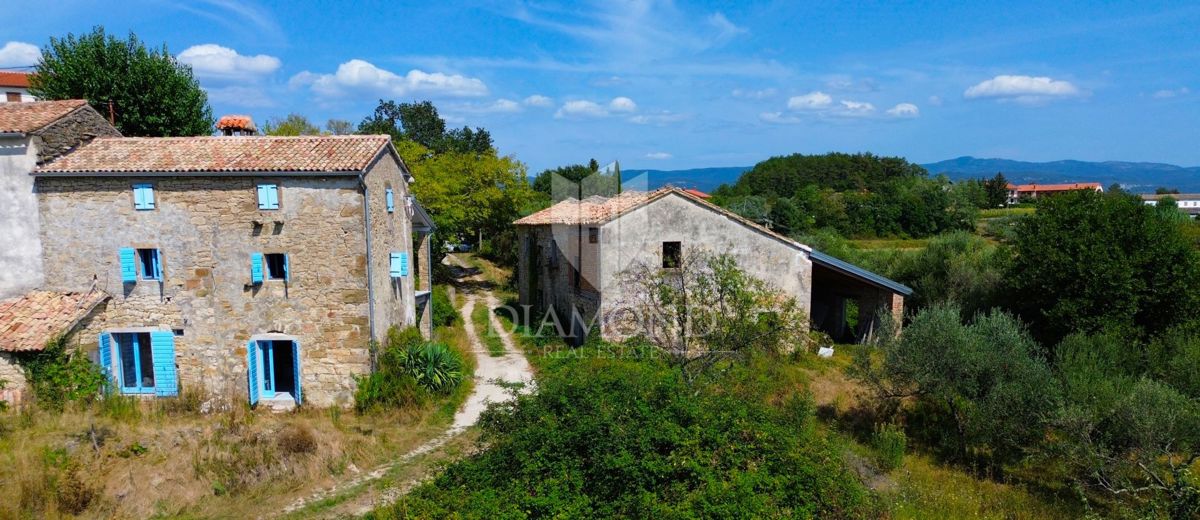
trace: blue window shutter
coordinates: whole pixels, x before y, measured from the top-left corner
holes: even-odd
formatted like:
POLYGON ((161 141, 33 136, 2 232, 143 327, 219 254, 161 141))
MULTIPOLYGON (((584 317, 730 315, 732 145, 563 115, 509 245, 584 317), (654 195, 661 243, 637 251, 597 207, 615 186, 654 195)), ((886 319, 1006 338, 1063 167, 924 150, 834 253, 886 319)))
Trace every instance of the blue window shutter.
POLYGON ((156 396, 178 396, 178 383, 175 364, 175 337, 172 331, 154 331, 150 333, 153 368, 155 386, 154 390, 156 396))
POLYGON ((113 384, 112 375, 112 347, 110 334, 103 332, 99 334, 99 363, 105 376, 107 384, 113 384))
POLYGON ((263 269, 263 257, 262 253, 255 252, 250 254, 251 274, 251 280, 253 284, 259 284, 263 283, 264 276, 263 269))
POLYGON ((257 185, 257 191, 258 205, 259 209, 268 209, 269 203, 269 198, 266 191, 267 189, 267 185, 257 185))
POLYGON ((279 209, 279 202, 278 185, 268 185, 268 209, 273 209, 271 210, 279 209))
POLYGON ((408 257, 408 253, 406 252, 399 253, 400 271, 400 277, 408 276, 409 272, 408 257))
POLYGON ((387 188, 385 192, 386 194, 386 204, 387 212, 391 213, 394 212, 395 205, 394 204, 394 194, 392 188, 387 188))
POLYGON ((297 404, 302 404, 301 365, 300 346, 298 341, 293 341, 293 353, 294 375, 295 399, 297 404))
POLYGON ((145 193, 144 188, 140 185, 134 185, 133 190, 134 199, 134 203, 135 209, 146 209, 145 204, 145 193))
POLYGON ((154 277, 156 280, 163 281, 163 271, 162 266, 161 251, 155 248, 154 253, 154 277))
POLYGON ((137 281, 136 264, 136 250, 133 248, 121 248, 119 252, 121 275, 123 283, 133 283, 137 281))
POLYGON ((393 278, 397 278, 402 276, 401 272, 400 259, 400 253, 394 252, 390 254, 390 276, 393 278))
POLYGON ((284 281, 290 281, 290 259, 288 255, 284 253, 283 257, 284 261, 283 263, 284 271, 284 281))
POLYGON ((248 392, 250 405, 256 405, 259 399, 259 385, 257 360, 257 346, 255 341, 251 340, 247 345, 248 377, 248 392))

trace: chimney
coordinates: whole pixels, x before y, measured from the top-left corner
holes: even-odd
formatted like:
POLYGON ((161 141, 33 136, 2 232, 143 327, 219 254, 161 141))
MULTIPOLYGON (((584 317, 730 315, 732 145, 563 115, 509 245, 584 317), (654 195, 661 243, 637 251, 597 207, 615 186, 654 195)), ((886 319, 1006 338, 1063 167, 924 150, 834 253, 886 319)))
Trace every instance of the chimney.
POLYGON ((233 136, 237 135, 242 136, 253 135, 257 135, 257 130, 251 117, 247 115, 226 115, 219 118, 216 127, 224 136, 233 136))

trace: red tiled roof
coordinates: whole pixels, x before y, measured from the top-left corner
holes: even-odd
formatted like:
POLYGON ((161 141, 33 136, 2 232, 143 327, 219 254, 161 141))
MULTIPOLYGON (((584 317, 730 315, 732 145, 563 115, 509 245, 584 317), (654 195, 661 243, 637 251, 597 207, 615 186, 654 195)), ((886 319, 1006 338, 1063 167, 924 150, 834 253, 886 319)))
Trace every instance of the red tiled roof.
POLYGON ((703 199, 708 199, 712 196, 708 194, 699 190, 689 188, 682 190, 690 194, 703 199))
POLYGON ((515 221, 514 225, 601 225, 642 206, 671 194, 677 194, 708 209, 790 245, 811 252, 811 247, 799 243, 764 226, 705 200, 687 190, 671 187, 667 187, 651 192, 628 191, 613 197, 594 196, 583 200, 569 199, 560 202, 550 207, 515 221))
POLYGON ((87 100, 62 100, 60 101, 43 101, 19 103, 6 103, 0 104, 0 133, 29 133, 41 129, 76 110, 87 105, 87 100))
POLYGON ((94 307, 109 297, 106 293, 99 291, 65 293, 49 291, 33 291, 24 295, 0 301, 0 351, 14 352, 41 351, 47 342, 56 336, 68 332, 92 311, 94 307))
POLYGON ((390 137, 385 135, 364 136, 301 136, 293 137, 247 136, 143 138, 98 138, 74 151, 38 168, 33 174, 145 173, 262 172, 310 172, 351 173, 363 171, 390 143, 390 137))
POLYGON ((1100 183, 1091 182, 1089 183, 1048 184, 1026 184, 1009 187, 1010 191, 1014 189, 1019 192, 1031 192, 1035 191, 1040 192, 1063 191, 1086 190, 1094 190, 1103 188, 1100 183))
POLYGON ((30 88, 30 81, 31 73, 23 72, 0 71, 0 87, 30 88))

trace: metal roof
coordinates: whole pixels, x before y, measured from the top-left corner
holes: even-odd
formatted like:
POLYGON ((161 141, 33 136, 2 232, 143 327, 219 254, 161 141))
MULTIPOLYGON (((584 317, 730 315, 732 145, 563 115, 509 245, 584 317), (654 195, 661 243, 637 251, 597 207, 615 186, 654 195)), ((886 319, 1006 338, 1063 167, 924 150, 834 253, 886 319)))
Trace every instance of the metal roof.
POLYGON ((882 276, 829 255, 812 249, 810 258, 816 264, 832 269, 874 285, 885 288, 908 297, 914 292, 911 288, 882 276))

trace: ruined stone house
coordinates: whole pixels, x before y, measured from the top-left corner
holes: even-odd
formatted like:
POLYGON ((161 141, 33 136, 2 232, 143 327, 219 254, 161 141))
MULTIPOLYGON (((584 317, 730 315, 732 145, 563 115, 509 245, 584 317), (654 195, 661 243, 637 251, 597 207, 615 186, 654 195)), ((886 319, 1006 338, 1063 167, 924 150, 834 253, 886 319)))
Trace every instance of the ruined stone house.
POLYGON ((419 325, 429 333, 429 235, 434 228, 409 192, 411 176, 387 136, 322 136, 276 137, 238 137, 100 138, 34 170, 44 272, 43 289, 63 293, 101 293, 108 296, 71 327, 80 344, 110 374, 117 393, 173 397, 189 387, 206 395, 286 407, 303 402, 323 406, 352 403, 356 377, 372 370, 371 340, 384 337, 389 327, 419 325))
POLYGON ((686 190, 667 188, 651 192, 626 192, 613 197, 592 197, 581 200, 569 199, 516 221, 519 246, 517 276, 520 303, 527 307, 534 321, 544 320, 550 310, 566 332, 578 338, 595 324, 608 339, 619 339, 620 335, 606 320, 631 299, 621 292, 629 289, 618 281, 621 272, 636 266, 654 266, 669 269, 679 265, 686 251, 701 250, 731 255, 743 271, 770 284, 795 299, 808 314, 813 328, 827 332, 837 341, 858 341, 876 330, 881 313, 902 316, 904 297, 912 293, 908 287, 820 252, 718 206, 686 190), (850 327, 850 311, 855 312, 856 327, 850 327))
POLYGON ((119 132, 83 100, 0 103, 0 243, 5 244, 0 250, 0 299, 13 297, 40 286, 42 282, 42 269, 37 198, 34 192, 34 178, 29 174, 39 165, 48 162, 97 137, 121 136, 119 132))

